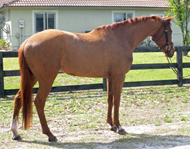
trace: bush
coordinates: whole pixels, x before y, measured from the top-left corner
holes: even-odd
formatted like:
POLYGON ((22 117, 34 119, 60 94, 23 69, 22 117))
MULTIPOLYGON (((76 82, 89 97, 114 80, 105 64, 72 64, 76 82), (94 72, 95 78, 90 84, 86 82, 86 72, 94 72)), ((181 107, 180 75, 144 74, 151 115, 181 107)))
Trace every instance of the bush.
POLYGON ((0 39, 0 50, 8 50, 10 47, 10 43, 4 39, 0 39))

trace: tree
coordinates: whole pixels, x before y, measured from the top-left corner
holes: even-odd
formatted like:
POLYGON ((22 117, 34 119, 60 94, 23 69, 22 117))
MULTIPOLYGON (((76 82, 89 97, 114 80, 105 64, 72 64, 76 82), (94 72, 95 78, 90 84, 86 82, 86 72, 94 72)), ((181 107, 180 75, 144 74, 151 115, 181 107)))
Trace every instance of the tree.
MULTIPOLYGON (((175 24, 180 27, 181 32, 182 34, 182 38, 183 46, 189 46, 190 42, 190 38, 189 33, 188 24, 190 20, 189 21, 190 13, 190 7, 189 9, 190 0, 168 0, 169 2, 168 7, 169 5, 170 9, 167 13, 166 11, 166 15, 170 16, 172 15, 176 15, 175 24)), ((184 55, 187 55, 187 53, 184 53, 184 55)))

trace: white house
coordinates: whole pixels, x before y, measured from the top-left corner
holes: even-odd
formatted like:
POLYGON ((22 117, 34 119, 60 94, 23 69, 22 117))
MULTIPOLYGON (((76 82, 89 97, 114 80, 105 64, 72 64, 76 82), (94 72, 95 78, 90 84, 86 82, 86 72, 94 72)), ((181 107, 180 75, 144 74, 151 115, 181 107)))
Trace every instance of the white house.
MULTIPOLYGON (((0 0, 0 12, 5 18, 6 25, 4 27, 8 32, 3 32, 1 29, 1 38, 8 38, 12 45, 12 50, 17 50, 21 43, 28 37, 35 33, 43 30, 53 28, 73 32, 84 33, 92 30, 102 25, 110 24, 116 21, 120 21, 129 18, 136 17, 144 15, 149 16, 155 14, 162 16, 166 16, 164 12, 169 9, 167 5, 168 1, 166 0, 56 0, 0 0)), ((177 45, 182 45, 180 30, 172 21, 173 37, 173 42, 177 45)))

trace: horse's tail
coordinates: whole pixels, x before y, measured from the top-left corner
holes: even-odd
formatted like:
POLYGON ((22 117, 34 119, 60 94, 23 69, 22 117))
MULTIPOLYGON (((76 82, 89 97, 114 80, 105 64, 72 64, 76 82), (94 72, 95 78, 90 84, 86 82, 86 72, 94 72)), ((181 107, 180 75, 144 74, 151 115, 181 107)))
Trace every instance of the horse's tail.
POLYGON ((33 79, 34 77, 27 64, 24 54, 24 46, 26 42, 26 41, 20 46, 18 54, 19 60, 20 71, 21 79, 21 85, 20 89, 21 93, 21 100, 23 108, 23 119, 24 129, 26 130, 30 128, 32 120, 33 109, 32 104, 32 95, 33 89, 32 91, 33 85, 33 79))

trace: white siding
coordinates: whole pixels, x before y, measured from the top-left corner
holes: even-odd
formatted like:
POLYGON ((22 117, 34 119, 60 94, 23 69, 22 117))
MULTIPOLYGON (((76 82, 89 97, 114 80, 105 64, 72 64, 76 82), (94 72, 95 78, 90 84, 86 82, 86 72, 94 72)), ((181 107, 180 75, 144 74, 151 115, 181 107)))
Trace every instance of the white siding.
MULTIPOLYGON (((20 44, 21 43, 28 37, 34 34, 34 13, 37 12, 43 11, 52 12, 50 11, 56 12, 56 28, 62 30, 73 32, 81 33, 85 33, 85 31, 90 31, 100 26, 109 24, 113 23, 113 12, 118 12, 116 11, 123 12, 134 12, 134 16, 136 17, 144 15, 145 16, 149 16, 152 14, 164 14, 164 10, 157 10, 129 9, 96 9, 76 9, 72 8, 45 9, 29 9, 31 8, 25 9, 16 9, 11 8, 10 10, 7 10, 3 12, 4 16, 6 17, 6 21, 11 21, 11 27, 12 27, 10 35, 10 40, 12 43, 12 49, 18 49, 20 44), (23 29, 19 28, 19 20, 22 19, 25 21, 25 26, 23 29), (15 37, 16 33, 20 33, 20 38, 15 37)), ((174 22, 172 22, 173 37, 173 41, 175 45, 182 45, 181 38, 180 29, 176 26, 174 22)))

